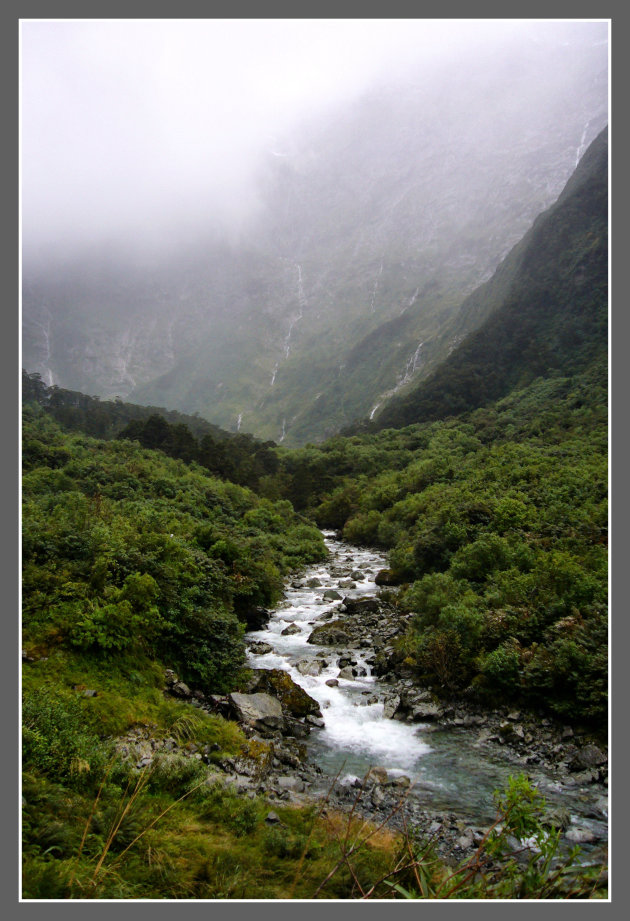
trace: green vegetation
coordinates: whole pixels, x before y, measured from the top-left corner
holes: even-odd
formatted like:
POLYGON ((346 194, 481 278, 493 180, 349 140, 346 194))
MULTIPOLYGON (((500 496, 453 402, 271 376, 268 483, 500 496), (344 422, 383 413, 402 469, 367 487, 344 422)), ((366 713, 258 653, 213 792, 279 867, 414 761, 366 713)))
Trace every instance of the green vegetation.
MULTIPOLYGON (((200 419, 45 387, 38 375, 25 375, 23 437, 23 702, 24 896, 28 898, 572 898, 599 895, 598 869, 574 867, 575 852, 560 860, 557 832, 545 821, 542 800, 523 777, 498 796, 498 820, 469 862, 450 870, 434 857, 430 844, 366 825, 356 817, 302 808, 280 809, 280 824, 266 824, 267 805, 221 785, 211 767, 227 755, 267 760, 273 756, 267 743, 249 743, 235 725, 164 696, 166 666, 203 693, 227 693, 243 681, 245 625, 258 608, 276 604, 290 570, 325 557, 325 545, 315 524, 340 530, 348 541, 387 549, 400 608, 414 615, 397 657, 418 683, 446 697, 462 695, 489 705, 512 700, 605 734, 607 710, 607 428, 605 135, 592 148, 556 206, 543 216, 513 255, 484 304, 472 298, 465 310, 491 310, 487 320, 426 383, 352 434, 291 452, 242 434, 230 436, 200 419), (119 756, 121 736, 139 729, 154 741, 176 739, 207 760, 160 752, 149 770, 119 756), (519 854, 524 839, 534 841, 533 853, 519 854)), ((376 335, 363 341, 349 364, 359 391, 365 353, 379 345, 376 335)))
POLYGON ((251 608, 273 604, 280 598, 284 576, 294 567, 323 558, 325 550, 319 531, 298 518, 287 500, 273 503, 238 485, 211 478, 197 465, 188 466, 128 441, 103 442, 82 435, 65 435, 47 414, 33 405, 26 407, 23 434, 23 620, 25 649, 60 647, 97 659, 144 655, 171 665, 188 681, 202 690, 218 692, 232 685, 243 661, 243 625, 251 608))
MULTIPOLYGON (((29 898, 509 898, 566 898, 599 896, 598 869, 581 868, 559 854, 534 798, 521 788, 504 793, 504 812, 525 800, 529 837, 539 837, 540 850, 525 861, 513 852, 515 831, 508 821, 465 866, 446 868, 426 843, 376 830, 355 819, 304 808, 278 809, 282 825, 267 825, 264 800, 246 798, 207 777, 208 767, 191 758, 159 755, 147 771, 115 756, 113 740, 136 728, 146 728, 152 738, 175 738, 212 751, 210 761, 250 750, 237 726, 164 696, 164 666, 170 665, 194 686, 213 692, 237 686, 243 660, 242 625, 251 606, 273 604, 290 569, 323 556, 321 536, 284 498, 273 500, 213 476, 194 461, 190 464, 126 439, 106 441, 64 432, 43 408, 32 403, 24 409, 23 549, 24 699, 24 897, 29 898)), ((416 613, 404 650, 419 680, 448 695, 466 690, 487 701, 510 698, 601 727, 606 709, 606 366, 594 364, 586 374, 542 380, 466 417, 331 441, 293 453, 278 451, 278 471, 264 482, 265 491, 292 498, 300 510, 351 539, 389 548, 392 568, 403 585, 400 603, 416 613)))
POLYGON ((605 729, 607 706, 607 404, 605 363, 598 362, 582 375, 542 379, 494 404, 463 417, 335 440, 290 454, 285 461, 290 472, 301 471, 302 492, 290 492, 296 506, 315 516, 321 526, 341 529, 346 540, 387 548, 397 581, 403 585, 399 604, 416 614, 404 648, 418 678, 444 694, 465 692, 487 702, 508 698, 546 709, 566 719, 585 720, 605 729))

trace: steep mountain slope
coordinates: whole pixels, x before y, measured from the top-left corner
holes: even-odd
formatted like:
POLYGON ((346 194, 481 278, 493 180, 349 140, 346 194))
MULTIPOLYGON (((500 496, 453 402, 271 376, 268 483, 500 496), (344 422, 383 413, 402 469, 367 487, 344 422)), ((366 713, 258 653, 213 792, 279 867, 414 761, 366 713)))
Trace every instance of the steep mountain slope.
POLYGON ((493 279, 468 298, 451 330, 454 334, 470 325, 472 318, 488 317, 480 327, 463 341, 433 374, 405 397, 394 398, 378 416, 374 424, 380 428, 442 418, 487 404, 541 376, 581 371, 595 358, 607 352, 607 285, 608 269, 607 226, 608 220, 607 129, 592 143, 556 204, 540 217, 496 273, 493 279))
POLYGON ((198 413, 224 427, 294 444, 316 440, 371 412, 391 393, 428 374, 470 327, 441 336, 463 299, 488 278, 538 214, 556 198, 587 144, 607 121, 607 48, 591 34, 559 25, 556 33, 502 47, 482 63, 462 57, 457 68, 421 69, 404 83, 379 88, 275 141, 260 172, 261 205, 257 221, 237 243, 205 231, 195 243, 152 257, 103 248, 55 262, 24 258, 24 367, 63 387, 198 413))

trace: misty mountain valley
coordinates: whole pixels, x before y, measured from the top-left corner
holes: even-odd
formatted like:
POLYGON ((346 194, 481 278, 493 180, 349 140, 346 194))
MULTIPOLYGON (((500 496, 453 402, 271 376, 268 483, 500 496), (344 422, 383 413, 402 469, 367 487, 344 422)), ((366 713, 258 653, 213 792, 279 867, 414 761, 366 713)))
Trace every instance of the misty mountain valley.
POLYGON ((609 628, 608 624, 609 268, 608 21, 318 20, 264 20, 22 21, 22 149, 21 900, 608 900, 609 628), (228 51, 237 48, 252 61, 232 72, 228 51), (226 67, 223 96, 212 68, 226 67))

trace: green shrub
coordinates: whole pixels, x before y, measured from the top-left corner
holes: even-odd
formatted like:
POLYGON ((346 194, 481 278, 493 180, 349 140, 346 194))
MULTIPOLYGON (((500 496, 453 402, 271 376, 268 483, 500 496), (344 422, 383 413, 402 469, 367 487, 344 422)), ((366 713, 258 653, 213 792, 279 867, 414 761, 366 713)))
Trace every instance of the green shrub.
POLYGON ((61 780, 78 789, 92 788, 99 782, 111 752, 86 725, 86 717, 80 701, 43 688, 37 691, 25 693, 22 705, 22 717, 23 765, 25 770, 40 771, 47 776, 61 780))

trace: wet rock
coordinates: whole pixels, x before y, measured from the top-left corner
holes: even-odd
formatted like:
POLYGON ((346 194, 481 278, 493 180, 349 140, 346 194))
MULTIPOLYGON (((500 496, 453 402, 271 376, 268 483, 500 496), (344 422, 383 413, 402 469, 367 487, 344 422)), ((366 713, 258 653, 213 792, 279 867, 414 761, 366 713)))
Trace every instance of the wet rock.
POLYGON ((411 712, 411 715, 414 722, 433 721, 440 717, 442 710, 440 706, 431 702, 420 702, 414 706, 411 712))
POLYGON ((349 680, 354 680, 355 676, 355 669, 351 666, 346 666, 339 670, 338 676, 340 679, 349 680))
POLYGON ((237 720, 255 728, 284 729, 283 711, 279 700, 266 693, 245 694, 234 692, 228 696, 237 720))
POLYGON ((280 632, 284 636, 291 635, 295 635, 301 633, 301 630, 299 626, 295 624, 290 624, 280 632))
POLYGON ((410 788, 411 784, 410 778, 405 775, 401 775, 391 779, 387 781, 388 785, 400 791, 406 790, 410 788))
POLYGON ((400 705, 401 701, 400 696, 396 695, 385 700, 383 712, 383 716, 389 719, 393 718, 397 711, 400 705))
POLYGON ((248 631, 257 631, 263 629, 269 622, 271 614, 267 609, 259 606, 253 606, 245 611, 244 616, 248 631))
POLYGON ((328 589, 323 592, 322 598, 326 600, 342 600, 342 595, 334 589, 328 589))
POLYGON ((589 768, 597 767, 608 762, 607 756, 596 746, 592 744, 588 744, 578 751, 568 764, 571 771, 578 771, 589 768))
POLYGON ((395 586, 401 583, 400 581, 391 569, 381 569, 376 575, 374 580, 377 586, 395 586))
POLYGON ((296 718, 303 718, 310 714, 321 717, 321 713, 318 702, 308 694, 305 690, 295 683, 288 673, 280 669, 258 669, 253 672, 252 678, 248 686, 248 690, 266 693, 275 697, 280 701, 284 714, 296 718))
POLYGON ((377 599, 371 596, 356 598, 344 597, 344 603, 347 613, 353 616, 379 612, 379 603, 377 599))
POLYGON ((332 678, 326 680, 325 684, 330 687, 338 687, 339 683, 338 679, 334 678, 332 678))
POLYGON ((316 677, 320 675, 324 667, 324 663, 320 660, 303 660, 297 663, 296 667, 301 675, 316 677))
POLYGON ((383 766, 375 766, 370 769, 366 776, 366 781, 371 782, 369 781, 379 784, 385 784, 388 780, 388 772, 383 766))
POLYGON ((273 652, 273 648, 270 644, 260 641, 262 642, 255 642, 250 644, 249 647, 250 652, 255 655, 264 655, 273 652))
POLYGON ((347 631, 336 621, 320 625, 314 628, 306 641, 310 644, 329 646, 339 646, 348 645, 351 639, 347 631))

